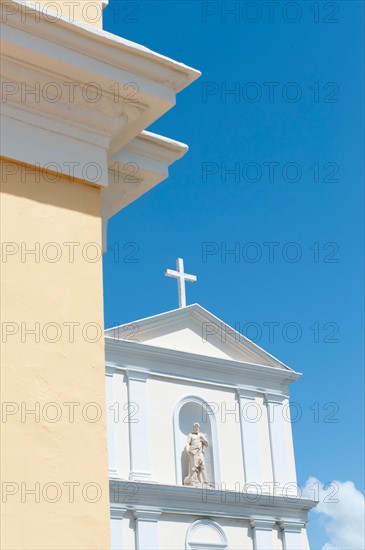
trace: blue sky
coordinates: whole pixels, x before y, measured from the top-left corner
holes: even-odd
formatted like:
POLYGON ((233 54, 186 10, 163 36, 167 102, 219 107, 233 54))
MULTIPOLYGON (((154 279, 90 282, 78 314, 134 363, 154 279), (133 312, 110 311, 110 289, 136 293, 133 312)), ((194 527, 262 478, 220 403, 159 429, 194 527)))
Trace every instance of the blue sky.
MULTIPOLYGON (((177 105, 149 129, 190 145, 188 155, 171 167, 169 179, 115 216, 109 223, 107 253, 104 259, 105 315, 107 327, 177 308, 176 282, 163 276, 164 268, 174 268, 177 256, 184 258, 186 271, 198 275, 198 282, 187 286, 188 303, 198 302, 303 375, 292 387, 292 400, 300 407, 301 417, 293 426, 298 478, 303 486, 311 475, 324 482, 350 480, 363 492, 363 329, 363 145, 363 2, 282 2, 271 7, 263 2, 238 2, 236 15, 224 14, 224 3, 192 1, 147 1, 127 2, 112 0, 105 12, 105 29, 200 70, 203 74, 199 80, 177 96, 177 105), (131 264, 127 253, 137 250, 131 264), (226 93, 234 88, 239 95, 226 93), (121 251, 117 258, 115 242, 121 251), (224 254, 233 248, 237 254, 224 254)), ((320 514, 312 513, 308 530, 312 549, 321 548, 329 539, 320 514)), ((234 8, 235 2, 225 2, 226 9, 234 8)))

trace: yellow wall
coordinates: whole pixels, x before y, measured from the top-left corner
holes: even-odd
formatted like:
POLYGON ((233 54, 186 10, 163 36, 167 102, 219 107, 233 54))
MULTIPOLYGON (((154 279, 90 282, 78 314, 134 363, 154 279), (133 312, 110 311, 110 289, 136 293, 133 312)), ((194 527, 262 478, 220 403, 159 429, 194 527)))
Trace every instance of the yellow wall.
POLYGON ((55 3, 59 6, 59 14, 67 18, 70 18, 72 22, 82 21, 102 29, 102 0, 37 0, 37 3, 44 5, 55 11, 56 9, 55 3))
POLYGON ((41 173, 9 161, 1 161, 3 179, 1 200, 2 250, 1 262, 2 280, 2 355, 1 380, 3 411, 1 427, 2 469, 2 549, 53 550, 80 549, 85 550, 109 548, 109 511, 104 367, 102 280, 101 258, 93 262, 95 254, 101 247, 100 189, 45 173, 41 173), (74 342, 66 323, 80 323, 75 327, 74 342), (76 483, 73 503, 69 495, 69 482, 76 483), (98 502, 89 502, 96 494, 92 487, 102 490, 98 502), (34 409, 39 406, 39 418, 26 413, 26 409, 34 409), (74 423, 70 414, 71 406, 67 402, 80 403, 74 410, 74 423), (81 244, 74 247, 74 262, 70 253, 71 242, 81 244), (37 249, 37 256, 26 254, 26 249, 37 249), (82 491, 87 483, 93 483, 83 497, 82 491), (103 414, 98 421, 92 422, 97 411, 103 414), (38 322, 37 335, 25 332, 36 327, 38 322), (37 494, 26 494, 27 490, 37 487, 37 494), (99 339, 96 329, 87 323, 93 323, 99 326, 99 339), (54 416, 62 414, 60 420, 52 422, 54 416), (57 503, 48 502, 60 496, 57 503), (98 404, 85 407, 88 402, 98 404), (97 339, 93 344, 86 340, 97 339))

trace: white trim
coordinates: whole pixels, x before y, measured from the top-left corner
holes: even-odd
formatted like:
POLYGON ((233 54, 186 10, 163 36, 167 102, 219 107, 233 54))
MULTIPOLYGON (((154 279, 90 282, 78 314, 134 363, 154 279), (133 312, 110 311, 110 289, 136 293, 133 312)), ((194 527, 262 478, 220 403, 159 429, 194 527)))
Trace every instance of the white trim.
POLYGON ((290 467, 289 466, 288 448, 286 439, 287 431, 286 421, 284 417, 283 408, 283 404, 285 396, 274 393, 265 393, 265 402, 267 407, 268 417, 268 424, 270 440, 271 458, 274 481, 283 486, 289 483, 296 484, 296 477, 294 472, 294 478, 290 467))
MULTIPOLYGON (((183 319, 196 321, 201 327, 204 322, 215 323, 220 326, 226 327, 225 338, 226 344, 238 353, 248 355, 252 363, 282 370, 293 379, 297 379, 301 375, 292 369, 267 352, 262 348, 238 332, 199 304, 193 304, 182 308, 180 308, 142 319, 133 321, 138 328, 138 333, 142 344, 144 340, 148 340, 153 337, 167 327, 170 332, 174 324, 183 320, 183 319)), ((113 335, 116 342, 115 334, 123 333, 123 328, 130 323, 126 323, 117 327, 112 327, 105 330, 105 334, 106 338, 113 335)), ((236 359, 231 361, 241 361, 236 359)))
POLYGON ((112 505, 110 509, 110 528, 111 546, 111 550, 119 550, 123 549, 123 524, 122 520, 127 510, 127 507, 118 505, 112 505))
POLYGON ((250 525, 253 532, 254 550, 274 550, 273 532, 273 528, 275 524, 275 520, 271 519, 255 519, 250 520, 250 525))
POLYGON ((251 483, 263 484, 263 479, 259 434, 258 429, 258 422, 248 422, 248 414, 243 414, 244 408, 252 403, 255 403, 257 393, 246 389, 241 388, 237 390, 237 396, 239 405, 240 417, 241 440, 242 450, 242 456, 246 483, 251 483))
POLYGON ((149 481, 151 477, 149 462, 149 442, 148 419, 147 390, 147 374, 131 370, 127 370, 128 390, 128 403, 132 405, 136 404, 138 408, 136 414, 136 418, 131 418, 128 424, 129 432, 130 464, 130 470, 129 479, 133 481, 149 481))
POLYGON ((203 518, 196 521, 192 524, 189 527, 186 534, 185 545, 186 550, 224 550, 228 549, 228 543, 227 538, 223 529, 217 522, 210 519, 203 518), (195 543, 189 540, 193 537, 195 531, 196 531, 201 527, 208 527, 214 530, 219 536, 221 540, 221 543, 195 543))
POLYGON ((305 522, 293 522, 284 520, 279 522, 279 526, 282 531, 283 541, 283 550, 303 550, 301 533, 305 526, 305 522))
POLYGON ((281 529, 286 531, 287 532, 296 533, 300 533, 303 528, 305 528, 305 523, 301 522, 295 522, 283 520, 279 522, 279 525, 281 529))
POLYGON ((190 402, 194 402, 204 407, 206 411, 211 413, 207 416, 209 419, 212 437, 212 442, 210 442, 213 461, 214 479, 215 484, 220 485, 220 472, 219 451, 218 447, 219 443, 218 437, 216 420, 214 412, 208 403, 200 397, 195 395, 186 395, 177 403, 174 409, 173 416, 174 441, 175 453, 175 466, 176 484, 180 486, 183 482, 179 456, 181 452, 181 448, 179 446, 178 434, 179 430, 179 416, 181 408, 186 404, 190 402))
MULTIPOLYGON (((253 385, 249 387, 242 388, 234 383, 225 383, 221 381, 213 380, 201 379, 194 376, 189 377, 177 374, 173 374, 161 373, 148 370, 148 376, 158 378, 169 380, 175 380, 185 382, 187 382, 201 386, 213 387, 221 389, 230 389, 234 391, 240 391, 241 389, 253 391, 258 394, 265 395, 265 390, 261 387, 253 385)), ((113 362, 106 360, 106 369, 113 369, 122 372, 126 372, 128 368, 127 366, 117 365, 113 362)), ((288 397, 286 393, 284 397, 288 397)))
POLYGON ((109 407, 112 407, 114 403, 114 371, 107 370, 105 383, 106 387, 106 405, 107 409, 106 413, 107 421, 108 461, 109 467, 109 477, 116 478, 120 477, 117 467, 116 456, 116 447, 115 428, 114 411, 109 407))
POLYGON ((146 509, 137 507, 137 508, 133 510, 133 515, 135 519, 135 523, 136 527, 135 531, 136 545, 136 550, 156 550, 159 548, 158 539, 158 520, 161 514, 161 512, 157 509, 146 508, 146 509))
MULTIPOLYGON (((6 139, 2 140, 2 156, 32 165, 39 163, 41 168, 49 162, 57 163, 63 176, 70 176, 70 163, 73 178, 104 188, 108 185, 108 161, 147 127, 175 105, 177 93, 200 76, 199 72, 127 40, 80 22, 71 22, 43 6, 42 14, 49 14, 49 18, 41 17, 36 4, 19 0, 9 0, 1 3, 2 28, 1 75, 5 84, 13 85, 12 91, 7 91, 1 113, 3 131, 7 130, 6 139), (84 93, 85 84, 96 84, 101 95, 97 103, 92 103, 84 93), (96 181, 82 170, 92 161, 99 165, 100 172, 96 181), (43 91, 51 84, 61 95, 55 99, 43 91), (131 83, 135 84, 135 97, 130 101, 131 83), (24 90, 28 90, 25 101, 23 95, 24 90), (35 90, 33 99, 31 90, 35 90)), ((163 139, 146 134, 140 137, 146 152, 158 149, 163 139)), ((144 186, 135 196, 130 197, 127 204, 168 175, 164 166, 161 178, 150 181, 145 177, 144 186)), ((166 140, 162 148, 168 149, 166 162, 177 153, 178 147, 166 140)), ((126 205, 122 200, 120 208, 126 205)))
MULTIPOLYGON (((155 509, 158 502, 161 513, 175 514, 185 516, 210 517, 263 521, 286 521, 306 523, 309 510, 317 505, 317 501, 301 497, 293 498, 266 494, 262 494, 258 500, 252 501, 252 495, 243 491, 224 491, 139 481, 138 486, 138 500, 144 507, 155 509)), ((129 484, 131 487, 130 492, 134 491, 136 483, 131 481, 123 480, 110 480, 110 497, 112 506, 119 503, 135 509, 136 505, 129 505, 125 498, 129 484)))
MULTIPOLYGON (((39 18, 39 10, 29 1, 26 6, 23 0, 9 0, 1 3, 4 26, 10 26, 24 32, 24 17, 26 17, 27 31, 35 37, 49 41, 53 47, 60 46, 65 50, 74 50, 74 58, 78 57, 77 52, 81 55, 87 55, 103 63, 108 63, 110 67, 119 68, 124 65, 133 71, 141 72, 146 78, 152 78, 157 82, 168 86, 176 92, 181 91, 195 80, 201 76, 200 72, 184 64, 157 53, 139 44, 97 28, 77 21, 71 23, 67 18, 60 17, 55 21, 50 19, 56 14, 51 8, 42 7, 43 13, 50 13, 49 21, 44 17, 39 18), (15 9, 12 15, 7 15, 5 9, 13 5, 15 9), (125 53, 125 59, 120 58, 125 53)), ((67 55, 63 59, 67 61, 67 55)))
POLYGON ((127 366, 132 366, 158 376, 169 376, 186 377, 193 380, 203 380, 224 386, 230 385, 236 387, 243 387, 242 380, 246 387, 259 392, 274 391, 286 396, 289 383, 298 378, 297 374, 279 368, 212 357, 191 353, 177 351, 136 342, 116 340, 110 337, 105 337, 106 363, 118 369, 123 369, 127 366), (199 371, 199 378, 196 377, 199 371))

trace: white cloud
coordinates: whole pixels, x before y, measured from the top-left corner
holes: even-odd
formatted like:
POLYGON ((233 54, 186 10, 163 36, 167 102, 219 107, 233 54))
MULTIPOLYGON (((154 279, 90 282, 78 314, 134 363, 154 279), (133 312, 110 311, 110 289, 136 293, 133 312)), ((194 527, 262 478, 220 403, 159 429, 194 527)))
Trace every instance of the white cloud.
POLYGON ((320 515, 320 521, 326 532, 329 540, 322 548, 322 550, 365 550, 364 516, 365 518, 365 502, 364 495, 357 489, 352 481, 341 482, 336 480, 326 484, 311 476, 307 481, 302 495, 320 501, 314 511, 320 515))

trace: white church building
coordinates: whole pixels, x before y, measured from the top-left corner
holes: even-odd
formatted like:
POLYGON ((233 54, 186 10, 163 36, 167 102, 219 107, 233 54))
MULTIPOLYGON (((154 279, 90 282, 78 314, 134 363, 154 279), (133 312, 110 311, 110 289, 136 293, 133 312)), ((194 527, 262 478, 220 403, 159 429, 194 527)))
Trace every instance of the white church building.
POLYGON ((309 550, 306 527, 308 513, 317 503, 302 497, 297 484, 289 406, 289 387, 300 375, 230 327, 198 304, 186 306, 184 282, 195 278, 184 273, 182 259, 177 261, 177 271, 167 270, 165 274, 178 278, 180 308, 107 330, 105 335, 112 550, 309 550), (208 443, 196 451, 203 458, 195 461, 195 481, 191 481, 189 466, 194 451, 193 436, 208 443), (194 434, 193 423, 200 425, 194 434), (205 475, 207 482, 199 474, 205 475))

